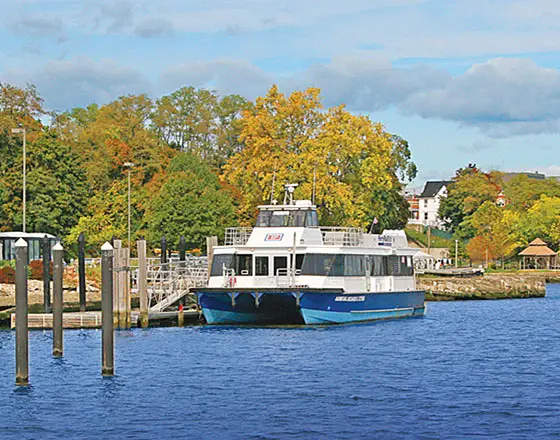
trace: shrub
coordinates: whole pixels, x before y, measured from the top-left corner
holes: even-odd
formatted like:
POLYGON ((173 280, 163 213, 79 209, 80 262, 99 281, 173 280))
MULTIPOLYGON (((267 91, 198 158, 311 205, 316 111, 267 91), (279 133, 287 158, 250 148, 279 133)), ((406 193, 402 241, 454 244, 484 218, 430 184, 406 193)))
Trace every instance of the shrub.
POLYGON ((0 284, 15 284, 15 271, 12 267, 8 266, 7 266, 0 268, 0 284))
MULTIPOLYGON (((30 275, 29 273, 30 279, 38 280, 42 280, 43 278, 43 261, 41 260, 34 260, 30 262, 29 267, 30 275)), ((53 264, 51 261, 50 263, 49 274, 52 279, 53 266, 53 264)))

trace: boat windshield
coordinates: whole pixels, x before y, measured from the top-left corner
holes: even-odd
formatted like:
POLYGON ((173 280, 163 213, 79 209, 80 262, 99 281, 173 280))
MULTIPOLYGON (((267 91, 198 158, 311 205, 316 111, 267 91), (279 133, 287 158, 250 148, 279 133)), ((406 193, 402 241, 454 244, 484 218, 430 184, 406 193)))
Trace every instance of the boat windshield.
POLYGON ((256 224, 256 227, 314 227, 319 226, 316 210, 264 210, 259 213, 256 224))

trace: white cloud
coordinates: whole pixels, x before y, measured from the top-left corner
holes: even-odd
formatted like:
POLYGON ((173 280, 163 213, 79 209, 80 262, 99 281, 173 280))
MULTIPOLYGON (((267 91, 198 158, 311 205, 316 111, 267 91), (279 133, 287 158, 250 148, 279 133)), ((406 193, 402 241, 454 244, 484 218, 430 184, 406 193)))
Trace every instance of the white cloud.
POLYGON ((516 59, 496 58, 485 63, 474 65, 464 74, 456 77, 441 87, 414 93, 404 103, 403 108, 415 114, 425 117, 434 117, 456 121, 466 125, 475 125, 495 136, 499 136, 537 132, 557 132, 560 125, 560 71, 556 69, 544 68, 527 59, 516 59))
POLYGON ((140 73, 131 68, 120 65, 111 60, 95 61, 91 59, 81 57, 68 60, 49 62, 38 70, 30 74, 20 71, 9 71, 4 75, 10 83, 22 85, 28 82, 34 83, 45 100, 47 107, 56 110, 65 110, 78 106, 85 106, 92 103, 103 104, 113 100, 122 95, 152 92, 152 86, 140 73))
POLYGON ((201 61, 181 64, 165 70, 160 77, 160 87, 166 90, 172 90, 184 86, 204 87, 214 89, 223 94, 237 93, 251 99, 265 92, 274 82, 273 76, 245 61, 237 60, 216 60, 205 62, 201 61))
MULTIPOLYGON (((560 70, 544 68, 527 59, 496 58, 473 66, 465 73, 454 77, 444 70, 420 65, 408 68, 396 67, 386 59, 378 57, 361 58, 351 57, 337 57, 331 63, 317 64, 287 77, 278 77, 244 60, 223 59, 181 63, 162 71, 156 84, 149 81, 138 71, 110 60, 96 61, 89 58, 75 58, 65 61, 51 61, 31 74, 11 71, 3 75, 19 84, 29 81, 36 84, 50 106, 61 109, 97 102, 104 103, 128 93, 167 93, 184 86, 204 87, 214 89, 223 94, 237 93, 251 99, 263 94, 276 82, 284 92, 313 86, 321 88, 326 106, 345 104, 352 111, 367 113, 393 108, 405 114, 451 121, 470 127, 476 127, 491 137, 508 137, 536 133, 560 133, 560 70)), ((488 148, 486 143, 473 145, 470 149, 478 151, 488 148)))

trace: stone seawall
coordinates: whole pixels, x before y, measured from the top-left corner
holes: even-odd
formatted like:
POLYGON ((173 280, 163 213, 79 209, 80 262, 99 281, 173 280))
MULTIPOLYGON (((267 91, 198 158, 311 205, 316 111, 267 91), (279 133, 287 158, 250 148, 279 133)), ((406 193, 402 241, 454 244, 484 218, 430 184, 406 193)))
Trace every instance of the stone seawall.
POLYGON ((546 292, 546 282, 560 282, 560 272, 521 272, 519 273, 493 273, 482 276, 465 278, 461 277, 418 276, 417 289, 426 291, 426 300, 432 301, 445 300, 478 300, 524 298, 544 297, 546 292))

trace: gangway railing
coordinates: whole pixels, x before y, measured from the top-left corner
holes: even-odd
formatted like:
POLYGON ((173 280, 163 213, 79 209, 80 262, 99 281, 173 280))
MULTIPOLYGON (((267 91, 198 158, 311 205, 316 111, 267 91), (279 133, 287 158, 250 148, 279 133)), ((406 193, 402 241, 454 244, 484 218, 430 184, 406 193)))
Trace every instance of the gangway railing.
POLYGON ((147 274, 148 292, 150 311, 163 311, 181 299, 187 297, 188 303, 193 304, 197 301, 191 293, 192 289, 198 287, 206 287, 208 280, 208 265, 206 257, 191 257, 184 261, 175 261, 148 266, 147 274))

